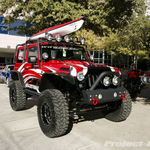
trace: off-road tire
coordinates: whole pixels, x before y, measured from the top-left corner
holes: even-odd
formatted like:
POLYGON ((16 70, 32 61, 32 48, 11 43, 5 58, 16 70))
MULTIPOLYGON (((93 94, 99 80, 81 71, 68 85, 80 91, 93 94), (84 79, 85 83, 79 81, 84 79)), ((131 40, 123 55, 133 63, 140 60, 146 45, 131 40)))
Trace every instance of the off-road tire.
POLYGON ((107 115, 104 117, 107 119, 114 122, 120 122, 126 120, 130 113, 132 108, 132 101, 129 93, 128 92, 127 90, 126 93, 127 95, 126 100, 118 101, 118 106, 115 108, 117 109, 111 112, 107 115))
POLYGON ((68 104, 62 93, 59 90, 55 89, 48 89, 41 92, 39 99, 39 104, 38 102, 37 112, 38 116, 39 124, 43 133, 47 136, 52 138, 54 137, 58 137, 63 135, 67 132, 69 125, 69 111, 68 104))
POLYGON ((15 111, 17 111, 25 109, 26 103, 26 95, 23 91, 23 88, 20 82, 21 81, 13 81, 11 85, 10 84, 9 93, 9 97, 11 108, 15 111))

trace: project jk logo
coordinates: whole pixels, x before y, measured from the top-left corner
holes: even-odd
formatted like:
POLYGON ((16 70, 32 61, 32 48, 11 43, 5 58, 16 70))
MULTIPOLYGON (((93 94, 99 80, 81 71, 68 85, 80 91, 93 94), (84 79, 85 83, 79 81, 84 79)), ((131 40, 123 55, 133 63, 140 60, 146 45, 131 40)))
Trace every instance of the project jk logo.
POLYGON ((147 147, 150 147, 150 141, 146 142, 141 141, 135 142, 124 141, 120 142, 106 141, 104 145, 104 146, 108 147, 106 146, 113 147, 145 147, 143 146, 147 147))

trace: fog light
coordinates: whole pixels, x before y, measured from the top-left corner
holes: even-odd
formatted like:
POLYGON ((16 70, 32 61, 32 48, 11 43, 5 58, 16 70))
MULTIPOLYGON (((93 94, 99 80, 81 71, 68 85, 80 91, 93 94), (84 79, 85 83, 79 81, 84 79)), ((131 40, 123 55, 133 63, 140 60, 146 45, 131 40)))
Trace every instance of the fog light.
POLYGON ((102 99, 102 94, 99 94, 98 97, 98 99, 102 99))
POLYGON ((116 86, 119 84, 119 80, 118 76, 115 75, 112 80, 113 85, 116 86))
POLYGON ((111 82, 110 81, 110 77, 106 76, 103 80, 103 84, 107 87, 109 86, 111 82))
POLYGON ((117 93, 115 91, 114 96, 115 97, 117 97, 117 93))
POLYGON ((79 88, 83 88, 83 84, 79 84, 79 88))

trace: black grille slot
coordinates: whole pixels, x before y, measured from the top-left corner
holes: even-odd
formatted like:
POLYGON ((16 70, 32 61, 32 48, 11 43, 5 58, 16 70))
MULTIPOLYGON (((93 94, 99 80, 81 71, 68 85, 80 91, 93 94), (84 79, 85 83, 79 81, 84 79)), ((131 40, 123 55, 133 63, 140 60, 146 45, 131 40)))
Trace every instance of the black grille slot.
MULTIPOLYGON (((110 68, 106 67, 92 67, 90 68, 89 68, 86 78, 86 89, 89 89, 94 83, 101 73, 106 72, 110 72, 110 68)), ((96 86, 96 88, 100 88, 104 86, 99 82, 98 82, 96 86)))
POLYGON ((87 76, 87 88, 90 88, 94 82, 95 82, 99 75, 99 73, 89 73, 87 76))

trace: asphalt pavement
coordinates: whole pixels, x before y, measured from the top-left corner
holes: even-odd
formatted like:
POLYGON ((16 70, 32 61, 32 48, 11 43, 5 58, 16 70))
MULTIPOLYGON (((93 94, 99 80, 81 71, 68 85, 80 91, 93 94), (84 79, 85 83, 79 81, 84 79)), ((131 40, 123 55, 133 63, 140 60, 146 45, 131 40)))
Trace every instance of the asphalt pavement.
POLYGON ((70 133, 64 136, 57 138, 49 138, 44 135, 41 130, 38 123, 37 114, 37 101, 29 98, 27 105, 27 109, 23 111, 18 111, 16 112, 11 109, 9 102, 9 90, 5 84, 0 84, 0 150, 123 150, 149 150, 150 148, 150 89, 144 89, 138 98, 132 102, 133 106, 132 111, 129 117, 125 121, 117 123, 109 121, 103 118, 92 121, 86 121, 74 124, 72 129, 70 133))

